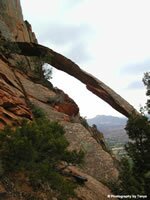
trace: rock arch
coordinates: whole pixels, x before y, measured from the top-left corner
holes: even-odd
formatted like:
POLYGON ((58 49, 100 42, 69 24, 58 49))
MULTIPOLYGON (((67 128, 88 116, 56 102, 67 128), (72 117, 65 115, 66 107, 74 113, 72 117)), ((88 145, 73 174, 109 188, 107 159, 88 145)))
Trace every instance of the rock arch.
POLYGON ((26 56, 35 56, 40 57, 42 61, 51 65, 57 69, 63 71, 79 80, 80 81, 85 84, 87 89, 102 99, 106 102, 116 110, 127 117, 129 117, 134 114, 139 114, 136 109, 118 94, 105 84, 92 75, 83 70, 76 64, 72 61, 64 56, 54 51, 53 50, 39 44, 34 43, 20 42, 11 42, 11 45, 17 45, 18 48, 19 46, 19 50, 16 50, 12 53, 15 53, 26 56))

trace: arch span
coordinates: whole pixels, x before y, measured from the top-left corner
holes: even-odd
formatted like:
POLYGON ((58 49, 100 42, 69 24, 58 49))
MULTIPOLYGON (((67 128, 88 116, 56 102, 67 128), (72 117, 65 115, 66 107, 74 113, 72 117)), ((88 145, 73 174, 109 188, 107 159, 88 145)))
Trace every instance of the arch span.
MULTIPOLYGON (((10 44, 15 45, 19 46, 19 50, 14 50, 16 51, 12 53, 15 53, 26 56, 36 56, 40 57, 42 61, 51 65, 57 69, 63 71, 79 80, 80 81, 85 84, 87 89, 102 99, 106 102, 116 110, 127 117, 129 117, 134 114, 139 114, 136 109, 118 94, 105 84, 92 75, 83 70, 76 64, 72 61, 64 56, 54 51, 53 50, 39 44, 34 43, 20 42, 13 42, 10 44)), ((14 49, 16 48, 11 48, 14 49)))

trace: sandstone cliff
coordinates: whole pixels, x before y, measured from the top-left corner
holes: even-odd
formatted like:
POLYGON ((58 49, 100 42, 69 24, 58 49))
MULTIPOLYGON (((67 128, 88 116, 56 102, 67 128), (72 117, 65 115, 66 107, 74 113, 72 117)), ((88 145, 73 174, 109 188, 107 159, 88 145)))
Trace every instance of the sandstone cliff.
MULTIPOLYGON (((85 163, 82 168, 72 167, 72 170, 88 179, 84 186, 79 186, 77 189, 78 199, 93 200, 100 200, 107 199, 107 195, 111 193, 110 189, 100 182, 108 182, 111 180, 117 180, 118 173, 112 156, 103 148, 101 144, 96 141, 92 135, 91 131, 85 128, 81 123, 78 106, 69 96, 62 91, 53 87, 50 83, 43 81, 41 67, 44 63, 34 56, 32 58, 22 55, 11 54, 8 41, 17 42, 37 43, 36 37, 32 31, 31 25, 26 21, 23 20, 20 4, 20 0, 0 0, 0 40, 1 44, 0 49, 0 126, 1 130, 5 125, 10 125, 15 126, 19 124, 21 119, 25 118, 30 120, 34 119, 30 107, 30 103, 32 103, 43 109, 50 120, 57 120, 63 125, 66 132, 66 137, 70 144, 69 148, 70 150, 77 149, 82 149, 85 153, 85 163), (35 69, 39 69, 38 74, 35 69)), ((18 190, 13 177, 8 184, 0 182, 0 195, 5 194, 6 199, 13 200, 23 199, 24 198, 16 195, 16 190, 21 196, 21 192, 32 192, 32 189, 28 186, 28 182, 17 174, 15 178, 22 181, 25 186, 22 190, 18 190), (13 185, 13 187, 8 191, 8 185, 13 185)), ((41 199, 48 199, 47 197, 41 197, 41 199)))

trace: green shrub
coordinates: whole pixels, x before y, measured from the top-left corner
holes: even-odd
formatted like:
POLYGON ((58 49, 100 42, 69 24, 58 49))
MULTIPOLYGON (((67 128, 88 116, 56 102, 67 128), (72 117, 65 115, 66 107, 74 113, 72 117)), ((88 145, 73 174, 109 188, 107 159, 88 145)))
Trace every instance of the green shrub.
POLYGON ((54 103, 54 105, 58 103, 64 103, 65 99, 65 96, 62 92, 61 94, 57 94, 54 96, 52 96, 47 99, 47 103, 52 104, 53 105, 54 103))
POLYGON ((72 150, 74 151, 69 152, 71 151, 65 151, 64 156, 64 160, 65 158, 68 162, 76 164, 82 164, 83 163, 83 159, 85 154, 81 149, 78 153, 76 150, 72 150))
POLYGON ((64 161, 74 163, 78 163, 82 161, 83 157, 83 152, 76 153, 76 151, 70 152, 67 149, 69 144, 64 135, 64 131, 63 127, 56 122, 50 122, 45 118, 40 118, 33 122, 23 121, 20 127, 17 127, 15 131, 9 127, 6 128, 0 132, 0 155, 5 175, 10 172, 15 172, 22 171, 27 173, 31 181, 31 182, 35 184, 47 182, 50 184, 51 188, 58 191, 60 199, 67 199, 70 195, 74 195, 74 189, 76 184, 70 181, 65 179, 57 170, 57 166, 60 161, 64 161))
POLYGON ((89 126, 85 116, 84 119, 82 116, 80 119, 81 124, 87 129, 89 129, 89 126))
POLYGON ((30 107, 34 116, 35 119, 41 118, 45 118, 45 114, 43 110, 34 104, 32 103, 30 103, 30 107))
POLYGON ((25 73, 27 73, 29 69, 28 65, 24 62, 26 61, 20 60, 19 59, 16 63, 15 67, 20 70, 24 72, 25 73))

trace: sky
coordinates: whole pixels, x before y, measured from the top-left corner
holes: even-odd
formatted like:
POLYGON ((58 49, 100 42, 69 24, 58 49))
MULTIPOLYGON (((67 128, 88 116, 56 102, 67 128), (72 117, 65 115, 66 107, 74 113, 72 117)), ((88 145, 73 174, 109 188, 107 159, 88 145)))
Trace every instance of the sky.
MULTIPOLYGON (((69 0, 33 0, 31 1, 21 0, 21 2, 24 18, 30 22, 35 33, 39 43, 48 47, 58 52, 71 59, 83 69, 92 74, 102 81, 124 98, 137 109, 139 110, 140 105, 144 106, 146 101, 146 89, 143 84, 142 80, 144 73, 150 71, 150 14, 149 10, 150 2, 149 0, 69 0)), ((115 111, 112 107, 86 89, 85 85, 74 78, 64 73, 53 68, 53 72, 51 81, 54 86, 64 90, 69 96, 75 100, 79 107, 81 116, 91 118, 97 115, 105 115, 122 116, 119 112, 115 111)))

